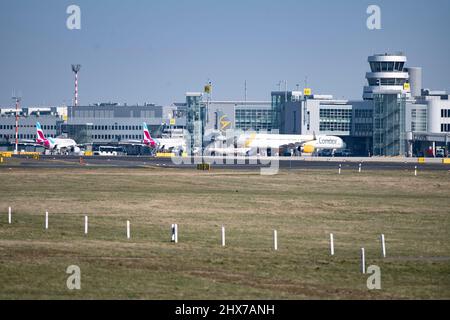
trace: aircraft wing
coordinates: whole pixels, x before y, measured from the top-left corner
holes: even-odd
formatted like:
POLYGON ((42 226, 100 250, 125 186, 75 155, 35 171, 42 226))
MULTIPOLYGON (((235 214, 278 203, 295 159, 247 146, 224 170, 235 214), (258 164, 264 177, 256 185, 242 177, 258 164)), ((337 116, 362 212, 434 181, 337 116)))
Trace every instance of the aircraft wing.
POLYGON ((311 141, 314 141, 312 140, 304 140, 306 141, 292 143, 281 145, 280 148, 284 147, 291 148, 297 148, 302 147, 307 143, 311 141))
POLYGON ((246 143, 243 147, 255 148, 266 149, 266 148, 277 149, 281 147, 283 145, 279 142, 277 141, 273 141, 269 140, 267 141, 257 140, 259 141, 255 141, 249 144, 246 143))
POLYGON ((129 140, 125 141, 122 141, 117 144, 122 145, 130 145, 134 146, 138 145, 141 146, 145 146, 145 144, 143 144, 141 140, 129 140))
POLYGON ((91 146, 94 144, 92 143, 86 143, 84 144, 76 144, 76 147, 82 147, 91 146))
MULTIPOLYGON (((36 141, 34 140, 20 140, 19 139, 18 144, 28 146, 43 146, 40 144, 36 143, 36 141)), ((13 145, 16 143, 14 142, 10 142, 11 145, 13 145)))

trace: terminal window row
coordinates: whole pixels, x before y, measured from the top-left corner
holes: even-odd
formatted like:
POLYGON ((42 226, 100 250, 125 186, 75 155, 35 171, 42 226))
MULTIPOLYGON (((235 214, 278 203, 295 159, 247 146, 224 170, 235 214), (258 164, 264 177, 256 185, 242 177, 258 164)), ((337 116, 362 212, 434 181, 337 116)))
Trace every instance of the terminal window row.
POLYGON ((371 110, 355 110, 355 118, 373 118, 373 111, 371 110))
POLYGON ((272 95, 272 106, 283 104, 286 102, 284 101, 291 102, 299 102, 302 98, 302 96, 300 95, 293 95, 291 92, 287 91, 289 92, 284 92, 272 95))
POLYGON ((355 124, 355 131, 360 132, 372 132, 373 128, 373 123, 361 124, 357 123, 359 124, 355 124))
POLYGON ((321 121, 324 120, 346 120, 350 121, 352 117, 352 110, 348 109, 320 109, 320 115, 321 121))
MULTIPOLYGON (((35 139, 36 135, 34 134, 18 134, 18 139, 31 139, 29 140, 35 139)), ((0 139, 15 139, 15 134, 3 134, 5 135, 0 134, 0 139)), ((56 136, 53 134, 49 134, 45 136, 48 137, 54 138, 56 136)))
MULTIPOLYGON (((115 118, 116 116, 114 110, 74 110, 73 113, 73 117, 76 118, 115 118)), ((135 111, 131 110, 128 116, 124 114, 124 117, 137 118, 137 117, 144 118, 155 118, 156 116, 156 111, 154 110, 145 110, 135 111)))
POLYGON ((426 121, 412 121, 411 124, 411 131, 416 132, 423 132, 427 131, 427 125, 426 121))
POLYGON ((441 109, 441 117, 444 118, 450 118, 450 109, 441 109))
POLYGON ((403 85, 406 83, 406 79, 388 78, 383 78, 381 79, 369 79, 368 81, 370 86, 389 85, 403 85))
POLYGON ((450 124, 441 124, 441 132, 450 132, 450 124))
MULTIPOLYGON (((15 129, 15 124, 13 125, 0 125, 0 130, 11 130, 15 129)), ((56 125, 42 125, 43 130, 56 130, 56 125)), ((21 124, 19 124, 19 128, 35 128, 36 125, 26 124, 27 125, 21 124)))
POLYGON ((320 131, 350 131, 351 127, 351 124, 349 123, 335 123, 321 122, 320 125, 320 131))
POLYGON ((140 135, 92 135, 92 138, 95 140, 107 140, 116 139, 116 140, 131 139, 142 140, 144 136, 140 135))
POLYGON ((246 125, 236 124, 236 129, 244 131, 258 131, 256 132, 263 131, 271 131, 272 129, 271 125, 258 126, 256 125, 246 125))
POLYGON ((411 112, 411 117, 414 118, 425 120, 427 119, 427 110, 422 110, 412 109, 411 112))
POLYGON ((251 110, 248 109, 244 110, 236 110, 235 113, 236 117, 257 117, 255 116, 261 117, 259 116, 271 117, 272 112, 271 110, 263 109, 257 109, 251 110))
POLYGON ((93 130, 122 130, 126 131, 135 130, 142 130, 142 126, 140 125, 94 125, 93 128, 93 130))
POLYGON ((402 72, 404 68, 404 62, 370 62, 370 65, 372 72, 378 72, 393 71, 402 72))

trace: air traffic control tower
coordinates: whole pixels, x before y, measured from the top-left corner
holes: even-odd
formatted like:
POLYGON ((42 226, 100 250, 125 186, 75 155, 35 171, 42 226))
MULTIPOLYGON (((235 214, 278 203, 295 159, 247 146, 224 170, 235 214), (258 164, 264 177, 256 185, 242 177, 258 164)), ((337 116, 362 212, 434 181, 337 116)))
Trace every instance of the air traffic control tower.
POLYGON ((390 93, 393 94, 401 94, 407 97, 411 97, 411 90, 409 82, 409 73, 404 68, 407 58, 403 53, 394 54, 389 54, 379 54, 367 57, 370 65, 371 72, 366 73, 366 78, 368 82, 368 85, 364 87, 363 98, 365 100, 373 100, 373 95, 381 93, 386 94, 390 93))

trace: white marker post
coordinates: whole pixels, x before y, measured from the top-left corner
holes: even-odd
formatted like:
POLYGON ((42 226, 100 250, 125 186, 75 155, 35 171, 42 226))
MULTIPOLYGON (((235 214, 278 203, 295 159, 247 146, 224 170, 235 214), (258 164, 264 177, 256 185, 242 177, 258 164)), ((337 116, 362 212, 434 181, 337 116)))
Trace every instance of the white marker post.
POLYGON ((12 211, 11 207, 9 207, 8 212, 8 223, 11 224, 12 224, 12 211))
POLYGON ((274 246, 274 250, 277 251, 278 249, 278 241, 277 230, 274 230, 273 235, 274 246))
POLYGON ((45 215, 45 230, 48 230, 48 212, 46 212, 45 215))
POLYGON ((176 223, 174 226, 174 239, 175 243, 178 243, 178 226, 176 223))
POLYGON ((225 240, 226 242, 225 237, 225 228, 226 227, 222 226, 221 233, 222 246, 225 247, 226 243, 225 240))
POLYGON ((330 237, 330 250, 331 256, 334 256, 335 253, 334 248, 334 236, 331 232, 330 237))
POLYGON ((415 176, 417 176, 417 166, 415 166, 415 176))
POLYGON ((339 176, 341 174, 341 170, 342 166, 343 165, 339 164, 339 176))
POLYGON ((85 220, 84 218, 85 222, 84 229, 84 234, 87 235, 88 233, 88 216, 85 216, 85 220))
POLYGON ((362 274, 365 274, 366 273, 365 258, 365 249, 363 248, 361 248, 361 270, 362 274))
POLYGON ((381 234, 381 238, 382 252, 383 258, 386 258, 386 250, 385 239, 385 235, 383 234, 381 234))
POLYGON ((362 165, 360 162, 359 167, 359 173, 363 172, 362 171, 362 165))
POLYGON ((127 221, 127 239, 130 239, 130 221, 127 221))

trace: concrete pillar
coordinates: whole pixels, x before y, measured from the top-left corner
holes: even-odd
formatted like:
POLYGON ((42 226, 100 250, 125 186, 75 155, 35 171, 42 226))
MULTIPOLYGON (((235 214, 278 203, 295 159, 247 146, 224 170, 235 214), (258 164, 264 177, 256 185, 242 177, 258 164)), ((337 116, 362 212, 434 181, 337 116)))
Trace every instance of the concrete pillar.
POLYGON ((413 97, 417 97, 421 96, 422 84, 422 68, 418 67, 408 67, 410 68, 405 68, 409 75, 409 80, 411 92, 411 96, 413 97))
POLYGON ((427 100, 428 106, 428 130, 426 130, 430 133, 440 133, 441 131, 441 115, 440 100, 438 99, 427 100))

